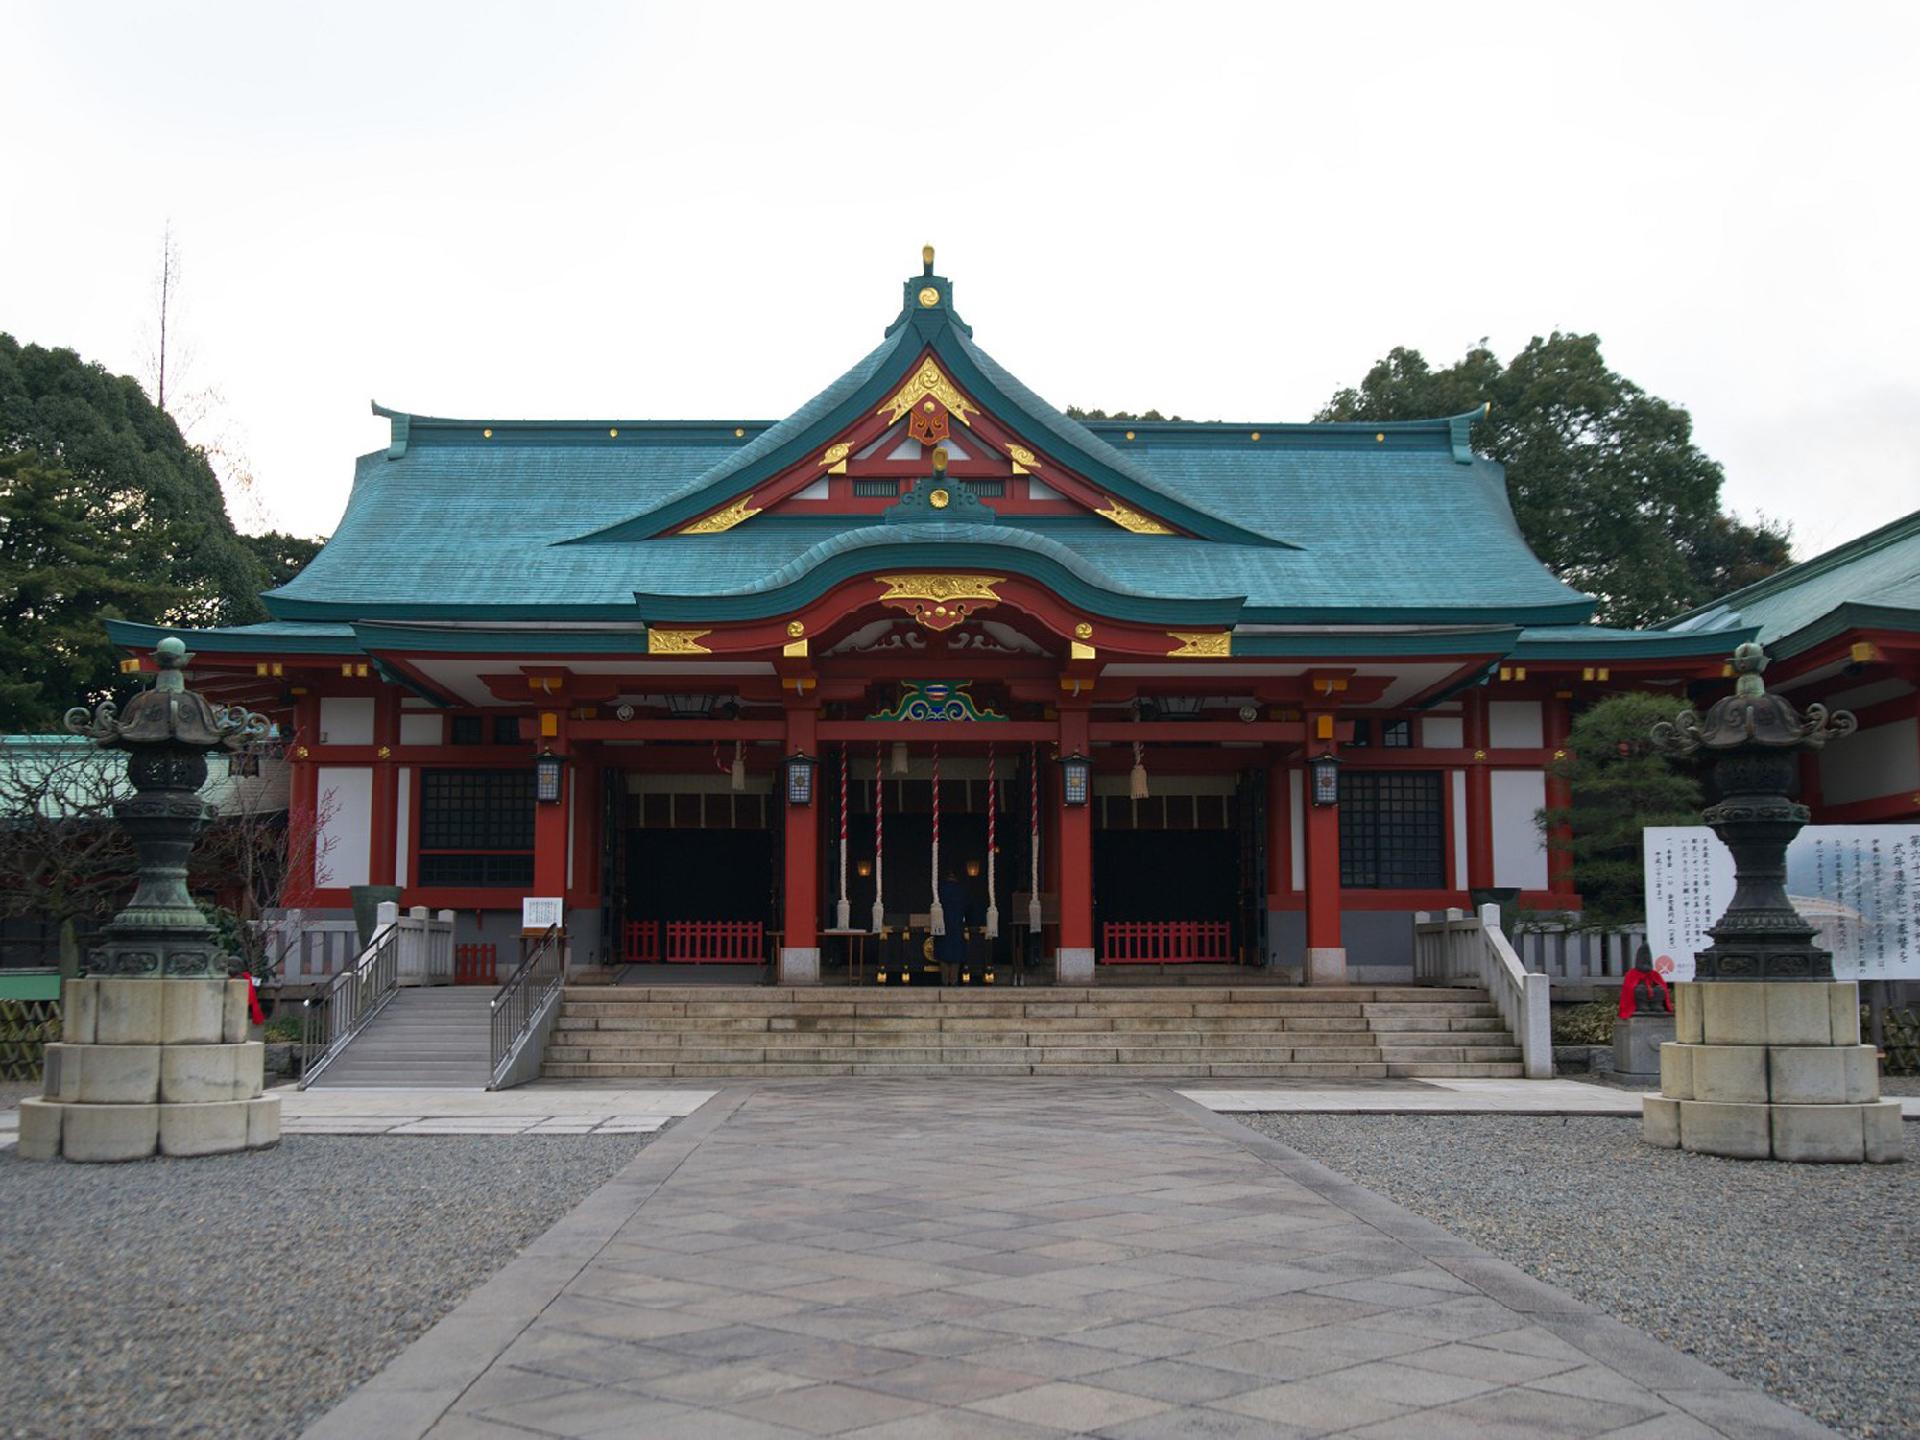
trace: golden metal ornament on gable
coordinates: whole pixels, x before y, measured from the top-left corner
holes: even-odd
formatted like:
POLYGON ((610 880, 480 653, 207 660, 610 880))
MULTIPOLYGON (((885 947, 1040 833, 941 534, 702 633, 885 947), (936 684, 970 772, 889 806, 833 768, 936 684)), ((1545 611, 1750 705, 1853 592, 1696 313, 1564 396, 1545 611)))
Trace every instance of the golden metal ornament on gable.
POLYGON ((1016 475, 1025 474, 1042 467, 1033 452, 1021 444, 1009 442, 1006 447, 1011 463, 1011 473, 1016 475))
POLYGON ((963 424, 970 426, 969 415, 979 411, 947 378, 933 359, 929 356, 896 394, 875 412, 886 417, 889 424, 896 422, 930 398, 963 424))
POLYGON ((1170 638, 1178 642, 1178 647, 1168 652, 1167 658, 1225 658, 1231 656, 1231 631, 1213 632, 1167 632, 1170 638))
POLYGON ((826 467, 830 475, 847 474, 847 461, 852 448, 848 442, 837 442, 827 447, 819 463, 820 467, 826 467))
POLYGON ((686 526, 679 533, 683 535, 703 535, 727 531, 755 515, 761 513, 760 508, 752 507, 753 494, 749 494, 724 509, 712 513, 686 526))
POLYGON ((649 655, 712 654, 710 650, 700 642, 711 630, 677 630, 650 628, 647 632, 648 651, 649 655))
POLYGON ((993 587, 1004 582, 1005 577, 950 574, 910 574, 877 577, 887 588, 879 598, 881 603, 906 611, 923 627, 937 632, 950 629, 978 610, 991 607, 999 602, 993 587))
POLYGON ((1127 507, 1108 495, 1106 508, 1094 512, 1133 533, 1149 535, 1173 535, 1177 532, 1158 521, 1127 507))

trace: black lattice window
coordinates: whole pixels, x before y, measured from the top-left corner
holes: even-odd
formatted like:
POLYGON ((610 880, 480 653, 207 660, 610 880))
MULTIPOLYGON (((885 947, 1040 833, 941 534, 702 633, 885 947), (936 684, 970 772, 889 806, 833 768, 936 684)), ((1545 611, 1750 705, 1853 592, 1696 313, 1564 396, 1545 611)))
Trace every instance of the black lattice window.
POLYGON ((852 493, 855 498, 895 498, 899 492, 899 483, 897 479, 889 478, 855 478, 852 482, 852 493))
POLYGON ((1344 888, 1436 889, 1444 887, 1445 831, 1442 777, 1439 772, 1405 771, 1346 771, 1339 776, 1341 882, 1344 888))
POLYGON ((1384 722, 1381 733, 1381 743, 1384 748, 1410 748, 1412 744, 1411 722, 1405 719, 1384 722))
POLYGON ((977 498, 998 498, 1005 496, 1006 482, 1003 478, 970 478, 961 480, 962 487, 977 498))
POLYGON ((534 775, 531 769, 430 769, 422 772, 419 832, 419 876, 423 885, 502 886, 531 884, 534 822, 534 775))

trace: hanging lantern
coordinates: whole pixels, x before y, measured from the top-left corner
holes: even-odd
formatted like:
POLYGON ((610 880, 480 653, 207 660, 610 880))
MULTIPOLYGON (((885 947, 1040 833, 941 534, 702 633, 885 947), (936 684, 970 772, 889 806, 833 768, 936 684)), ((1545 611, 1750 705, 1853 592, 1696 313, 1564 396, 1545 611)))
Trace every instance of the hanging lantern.
POLYGON ((1309 759, 1308 766, 1311 779, 1311 790, 1312 804, 1316 807, 1327 807, 1337 805, 1339 798, 1338 768, 1341 762, 1337 756, 1330 754, 1323 754, 1309 759))
POLYGON ((965 872, 968 878, 975 879, 979 878, 982 872, 981 862, 976 858, 970 858, 965 863, 965 872))
POLYGON ((535 798, 538 803, 557 803, 562 799, 565 758, 546 749, 536 758, 535 775, 535 798))
POLYGON ((1067 807, 1085 807, 1090 799, 1091 759, 1083 753, 1076 751, 1068 755, 1062 756, 1059 762, 1063 770, 1062 801, 1067 807))
POLYGON ((894 776, 906 776, 909 772, 908 747, 905 741, 896 741, 892 743, 890 770, 894 776))
POLYGON ((854 867, 856 874, 863 879, 871 878, 874 868, 872 859, 863 858, 855 862, 854 867))
POLYGON ((787 758, 787 801, 790 806, 809 806, 813 803, 815 770, 818 763, 816 758, 801 751, 797 751, 787 758))

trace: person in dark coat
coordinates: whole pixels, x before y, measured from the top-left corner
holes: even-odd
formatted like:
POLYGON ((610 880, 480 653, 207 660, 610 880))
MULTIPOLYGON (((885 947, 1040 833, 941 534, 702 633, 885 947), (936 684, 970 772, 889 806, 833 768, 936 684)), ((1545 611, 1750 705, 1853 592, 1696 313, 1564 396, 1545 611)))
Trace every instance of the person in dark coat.
POLYGON ((937 894, 944 914, 945 934, 934 938, 934 957, 943 967, 961 965, 967 958, 965 927, 970 918, 970 896, 956 869, 948 865, 944 870, 937 894))

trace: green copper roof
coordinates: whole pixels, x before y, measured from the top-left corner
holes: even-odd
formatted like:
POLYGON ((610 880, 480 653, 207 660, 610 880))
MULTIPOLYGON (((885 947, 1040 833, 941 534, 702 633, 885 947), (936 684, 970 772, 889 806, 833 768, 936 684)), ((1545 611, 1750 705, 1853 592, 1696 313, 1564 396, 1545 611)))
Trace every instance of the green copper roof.
POLYGON ((1509 508, 1502 469, 1465 449, 1471 415, 1379 425, 1080 424, 1048 405, 980 349, 951 307, 951 282, 931 274, 908 281, 906 306, 879 347, 782 422, 564 422, 453 420, 391 412, 393 443, 359 460, 346 514, 318 558, 266 602, 280 621, 645 620, 669 613, 715 619, 803 601, 863 564, 994 566, 1036 576, 1092 609, 1196 622, 1205 614, 1252 623, 1557 625, 1586 619, 1594 603, 1552 577, 1526 547, 1509 508), (1163 517, 1190 532, 1180 537, 1135 535, 1097 517, 1000 517, 990 525, 897 515, 826 519, 763 513, 720 535, 678 536, 676 528, 750 490, 883 402, 928 347, 975 402, 1123 503, 1163 517), (922 286, 937 290, 938 304, 917 304, 922 286))
POLYGON ((1670 633, 1732 633, 1735 627, 1748 626, 1778 659, 1853 628, 1920 629, 1920 515, 1918 511, 1812 559, 1786 569, 1691 612, 1662 623, 1657 629, 1670 633))
POLYGON ((1522 631, 1512 657, 1521 661, 1575 660, 1585 662, 1603 662, 1692 657, 1726 657, 1734 646, 1754 637, 1752 627, 1735 626, 1721 630, 1694 632, 1635 631, 1595 625, 1532 627, 1522 631))

